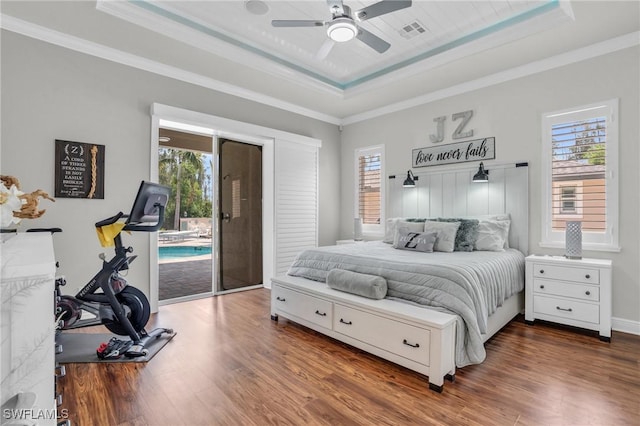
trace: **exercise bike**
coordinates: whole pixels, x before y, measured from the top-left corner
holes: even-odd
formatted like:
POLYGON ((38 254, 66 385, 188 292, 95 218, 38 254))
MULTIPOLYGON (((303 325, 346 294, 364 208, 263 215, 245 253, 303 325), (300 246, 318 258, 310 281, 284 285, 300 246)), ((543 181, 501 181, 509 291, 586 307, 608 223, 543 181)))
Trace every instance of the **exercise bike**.
POLYGON ((94 224, 103 244, 113 242, 115 249, 115 256, 107 261, 104 253, 100 255, 102 262, 102 268, 75 296, 61 295, 60 287, 66 284, 64 278, 57 278, 56 283, 56 307, 56 322, 62 330, 101 324, 115 334, 130 337, 131 343, 127 342, 125 356, 130 357, 146 356, 149 352, 146 346, 152 339, 158 338, 164 334, 173 335, 174 330, 166 328, 157 328, 148 333, 145 328, 150 316, 150 304, 143 292, 129 285, 120 272, 126 271, 137 256, 128 254, 133 252, 133 248, 123 246, 121 235, 121 231, 146 232, 155 232, 160 228, 163 221, 166 204, 171 190, 165 186, 143 181, 140 186, 130 214, 125 216, 122 212, 94 224), (82 318, 84 312, 89 313, 88 318, 82 318))

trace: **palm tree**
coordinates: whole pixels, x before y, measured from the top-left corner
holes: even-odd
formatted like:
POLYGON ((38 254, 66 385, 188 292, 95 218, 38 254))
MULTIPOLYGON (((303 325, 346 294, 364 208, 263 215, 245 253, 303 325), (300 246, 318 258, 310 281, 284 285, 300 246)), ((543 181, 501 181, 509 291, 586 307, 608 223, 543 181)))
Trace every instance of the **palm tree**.
POLYGON ((199 185, 203 179, 204 171, 204 167, 201 160, 202 154, 191 151, 168 148, 162 148, 160 154, 159 162, 160 174, 160 183, 170 186, 175 195, 175 207, 173 221, 173 229, 179 229, 182 198, 183 186, 192 187, 190 183, 195 181, 199 185), (191 171, 195 170, 195 173, 191 173, 183 179, 182 173, 186 167, 191 171))

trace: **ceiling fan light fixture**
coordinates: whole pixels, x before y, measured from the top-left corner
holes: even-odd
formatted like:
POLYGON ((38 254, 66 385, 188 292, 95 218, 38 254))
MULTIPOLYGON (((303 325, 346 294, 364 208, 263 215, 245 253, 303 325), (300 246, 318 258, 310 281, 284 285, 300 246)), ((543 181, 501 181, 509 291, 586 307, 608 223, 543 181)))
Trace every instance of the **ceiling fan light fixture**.
POLYGON ((356 26, 352 19, 348 18, 335 18, 330 24, 327 29, 327 34, 329 38, 336 42, 345 42, 351 40, 356 36, 358 31, 356 26))

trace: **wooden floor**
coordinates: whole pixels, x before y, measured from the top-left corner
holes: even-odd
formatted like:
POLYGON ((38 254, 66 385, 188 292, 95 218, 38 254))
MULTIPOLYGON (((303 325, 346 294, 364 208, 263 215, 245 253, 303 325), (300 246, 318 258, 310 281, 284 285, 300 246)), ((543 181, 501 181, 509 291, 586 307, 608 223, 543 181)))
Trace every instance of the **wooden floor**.
POLYGON ((444 392, 439 394, 429 390, 426 378, 282 319, 278 323, 269 319, 269 290, 259 289, 161 307, 151 323, 174 328, 179 334, 147 364, 66 364, 67 376, 59 381, 63 392, 63 406, 74 426, 120 425, 390 425, 638 425, 640 421, 640 337, 614 332, 611 343, 600 342, 592 333, 581 333, 548 324, 525 325, 519 317, 486 344, 487 358, 484 364, 458 369, 455 383, 445 382, 444 392))

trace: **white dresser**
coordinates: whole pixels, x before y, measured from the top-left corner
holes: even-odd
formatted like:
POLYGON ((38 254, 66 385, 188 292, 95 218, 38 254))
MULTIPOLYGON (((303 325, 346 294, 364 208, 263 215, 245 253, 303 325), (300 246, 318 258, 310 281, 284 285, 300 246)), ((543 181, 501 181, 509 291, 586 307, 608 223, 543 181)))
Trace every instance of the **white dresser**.
POLYGON ((525 321, 532 324, 535 319, 539 319, 598 331, 602 341, 611 341, 611 318, 612 302, 611 289, 612 277, 611 273, 612 265, 611 260, 595 259, 569 259, 558 256, 529 255, 526 259, 525 321))
POLYGON ((0 286, 1 304, 0 332, 2 342, 0 372, 1 382, 2 424, 39 425, 44 426, 57 424, 56 404, 54 395, 55 341, 54 312, 54 282, 56 269, 51 235, 47 233, 18 233, 0 244, 1 274, 0 286))

